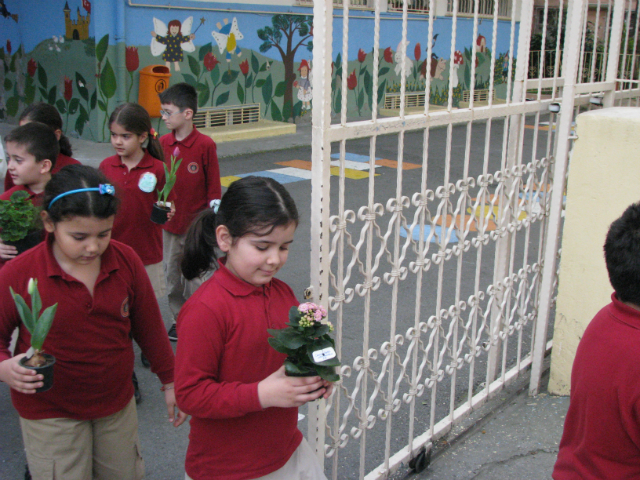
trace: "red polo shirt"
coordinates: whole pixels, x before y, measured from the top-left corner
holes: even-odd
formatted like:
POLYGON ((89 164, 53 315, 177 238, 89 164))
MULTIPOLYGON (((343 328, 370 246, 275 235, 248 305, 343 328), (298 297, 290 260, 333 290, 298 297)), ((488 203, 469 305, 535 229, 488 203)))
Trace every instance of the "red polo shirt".
MULTIPOLYGON (((60 152, 56 159, 55 164, 51 172, 53 174, 57 173, 59 170, 65 166, 74 164, 78 164, 82 163, 73 158, 63 154, 60 152)), ((5 177, 4 184, 4 188, 5 192, 7 191, 15 185, 10 175, 7 173, 5 177)))
POLYGON ((209 137, 199 132, 194 128, 186 138, 180 141, 176 140, 173 131, 161 137, 160 142, 164 150, 166 163, 170 166, 170 160, 176 147, 181 151, 178 157, 183 159, 177 171, 177 180, 173 190, 176 196, 176 213, 172 221, 163 226, 166 231, 179 235, 185 233, 191 223, 199 212, 209 207, 210 200, 221 199, 221 192, 220 175, 215 142, 209 137))
POLYGON ((242 480, 261 477, 279 469, 285 464, 301 442, 303 436, 297 427, 297 408, 261 408, 258 396, 258 383, 283 366, 286 355, 277 352, 268 343, 268 328, 279 329, 286 327, 289 309, 299 304, 290 287, 280 280, 274 279, 262 287, 256 287, 241 280, 223 265, 187 300, 176 321, 180 340, 177 347, 175 378, 176 398, 181 409, 192 416, 189 444, 186 459, 186 471, 192 479, 242 480))
POLYGON ((43 349, 56 357, 54 385, 49 391, 30 395, 11 390, 13 403, 20 416, 27 419, 38 419, 63 417, 84 420, 100 418, 116 413, 126 406, 133 396, 132 374, 134 359, 131 336, 139 345, 163 384, 173 381, 174 358, 151 284, 141 261, 130 247, 113 240, 101 257, 100 271, 92 295, 85 285, 63 271, 53 256, 52 237, 11 261, 0 272, 0 362, 11 357, 8 348, 13 330, 20 325, 16 354, 26 352, 30 345, 30 334, 22 324, 9 289, 9 285, 30 304, 27 288, 30 277, 37 278, 43 309, 58 302, 56 315, 43 349))
MULTIPOLYGON (((116 194, 121 201, 112 232, 112 238, 128 245, 139 255, 145 265, 151 265, 161 262, 163 258, 162 237, 162 230, 161 226, 151 221, 150 217, 153 205, 158 199, 157 191, 165 185, 165 176, 163 162, 152 157, 147 151, 137 166, 130 170, 122 162, 118 154, 107 158, 101 163, 99 168, 116 188, 116 194), (152 173, 157 178, 157 184, 149 194, 141 190, 139 186, 140 178, 146 173, 152 173)), ((174 196, 170 194, 169 201, 174 196)))
POLYGON ((44 195, 44 191, 40 193, 35 193, 30 189, 27 186, 21 185, 17 186, 14 186, 0 195, 0 200, 9 200, 12 194, 17 191, 26 191, 29 195, 29 200, 37 207, 41 206, 43 199, 44 195))

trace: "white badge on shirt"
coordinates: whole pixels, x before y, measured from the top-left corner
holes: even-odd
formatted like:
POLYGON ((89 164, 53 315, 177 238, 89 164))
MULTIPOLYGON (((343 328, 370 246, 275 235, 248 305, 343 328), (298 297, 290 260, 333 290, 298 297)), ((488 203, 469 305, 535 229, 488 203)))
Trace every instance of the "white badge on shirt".
POLYGON ((320 363, 324 361, 332 359, 336 357, 336 352, 332 347, 328 347, 323 349, 312 352, 312 355, 315 363, 320 363))
POLYGON ((150 172, 146 172, 140 177, 138 185, 141 191, 146 192, 144 193, 149 193, 153 192, 155 187, 157 183, 157 179, 156 175, 150 172))

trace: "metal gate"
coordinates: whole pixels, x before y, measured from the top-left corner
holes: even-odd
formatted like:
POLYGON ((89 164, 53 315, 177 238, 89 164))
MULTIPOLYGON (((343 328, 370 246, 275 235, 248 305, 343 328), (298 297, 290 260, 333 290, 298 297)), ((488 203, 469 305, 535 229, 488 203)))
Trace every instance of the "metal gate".
MULTIPOLYGON (((426 78, 424 112, 406 114, 406 79, 401 75, 399 117, 378 118, 378 100, 374 94, 371 120, 347 121, 347 73, 341 78, 342 112, 335 125, 331 120, 333 38, 342 36, 342 66, 349 65, 349 1, 342 2, 342 31, 334 32, 333 0, 314 1, 314 94, 312 150, 311 287, 313 300, 327 306, 336 328, 336 345, 343 364, 332 398, 309 407, 309 439, 335 478, 385 478, 432 444, 519 375, 530 374, 530 393, 537 393, 544 357, 551 347, 549 323, 553 316, 565 184, 575 115, 587 109, 618 105, 638 105, 639 92, 636 51, 638 32, 637 4, 622 0, 573 0, 553 11, 559 30, 567 18, 563 42, 557 41, 552 55, 546 45, 550 1, 537 7, 536 14, 542 29, 541 55, 530 55, 534 0, 509 1, 512 18, 510 28, 511 53, 517 44, 517 56, 508 59, 507 99, 498 104, 490 94, 481 105, 473 85, 468 93, 469 108, 453 108, 451 82, 446 108, 436 110, 429 105, 430 77, 426 78), (366 151, 366 178, 354 186, 347 177, 350 150, 366 151), (378 149, 395 152, 394 172, 377 179, 378 149)), ((479 16, 480 0, 473 5, 473 39, 477 38, 479 21, 493 22, 489 91, 493 91, 498 15, 504 8, 498 0, 491 2, 492 15, 479 16)), ((372 91, 378 92, 380 1, 375 1, 372 91)), ((454 59, 459 0, 450 0, 451 55, 454 59)), ((407 45, 407 26, 412 0, 403 0, 402 5, 402 45, 407 45)), ((434 15, 424 19, 431 59, 434 34, 434 15)), ((435 12, 434 0, 430 0, 428 12, 435 12)), ((403 72, 407 53, 402 52, 401 63, 403 72)), ((472 59, 479 47, 473 40, 472 59)))

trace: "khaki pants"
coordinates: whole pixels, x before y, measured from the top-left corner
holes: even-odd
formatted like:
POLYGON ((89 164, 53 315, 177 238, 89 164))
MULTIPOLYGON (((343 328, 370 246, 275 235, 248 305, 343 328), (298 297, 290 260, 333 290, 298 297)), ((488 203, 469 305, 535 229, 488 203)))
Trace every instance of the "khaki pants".
POLYGON ((182 274, 180 267, 186 237, 186 233, 178 235, 163 230, 163 261, 169 307, 173 317, 174 323, 181 308, 186 301, 197 289, 203 282, 203 278, 198 278, 191 280, 186 280, 182 274))
MULTIPOLYGON (((150 280, 156 299, 158 302, 165 297, 166 293, 166 288, 165 277, 164 273, 163 262, 158 263, 149 265, 145 265, 145 269, 150 280)), ((168 322, 165 320, 165 326, 166 328, 168 322)))
POLYGON ((38 420, 28 420, 19 418, 30 472, 33 480, 141 480, 144 476, 144 465, 138 438, 138 422, 135 401, 133 397, 128 405, 121 411, 104 418, 84 421, 65 418, 57 418, 38 420))
MULTIPOLYGON (((314 452, 304 437, 302 441, 285 465, 276 471, 261 477, 255 480, 327 480, 314 452)), ((193 480, 188 476, 185 472, 185 480, 193 480)))

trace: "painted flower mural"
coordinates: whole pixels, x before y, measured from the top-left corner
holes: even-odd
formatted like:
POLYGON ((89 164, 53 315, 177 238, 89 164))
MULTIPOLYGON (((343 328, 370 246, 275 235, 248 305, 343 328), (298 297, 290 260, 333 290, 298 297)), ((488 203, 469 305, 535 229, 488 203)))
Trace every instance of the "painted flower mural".
POLYGON ((32 57, 28 62, 27 68, 27 72, 30 77, 34 76, 37 70, 37 63, 32 57))
POLYGON ((367 54, 365 53, 363 49, 359 49, 358 54, 358 61, 361 63, 363 63, 366 59, 367 54))
POLYGON ((130 84, 129 88, 127 92, 127 102, 131 101, 130 100, 130 94, 134 83, 133 74, 139 67, 139 56, 137 47, 130 46, 126 47, 125 60, 125 65, 130 77, 130 84))
POLYGON ((210 72, 214 69, 216 65, 220 63, 216 56, 213 53, 209 52, 205 54, 203 61, 206 70, 210 72))
POLYGON ((393 63, 393 52, 391 49, 391 47, 387 47, 384 51, 384 58, 387 63, 393 63))
POLYGON ((65 76, 64 79, 64 99, 68 102, 72 99, 73 95, 73 83, 71 79, 65 76))

